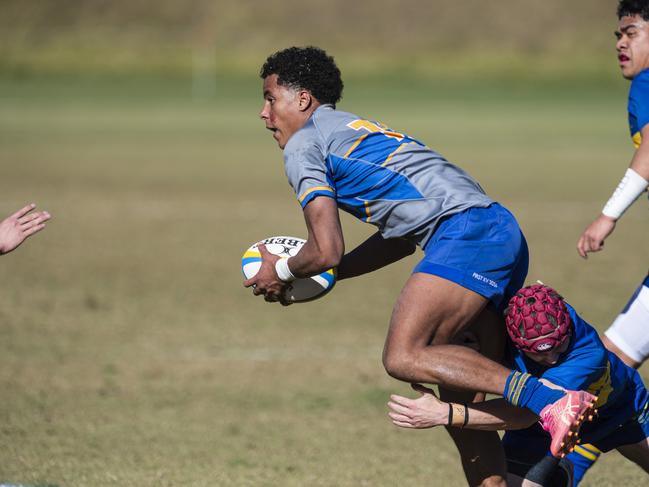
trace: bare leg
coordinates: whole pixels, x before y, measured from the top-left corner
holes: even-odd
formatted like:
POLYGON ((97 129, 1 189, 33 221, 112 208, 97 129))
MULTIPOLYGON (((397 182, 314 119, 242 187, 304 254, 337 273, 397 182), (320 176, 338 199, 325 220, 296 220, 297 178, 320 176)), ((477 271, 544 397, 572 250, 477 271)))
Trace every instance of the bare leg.
MULTIPOLYGON (((420 382, 440 385, 450 389, 474 391, 502 394, 510 370, 469 348, 449 344, 457 333, 466 329, 484 310, 488 302, 486 298, 455 283, 434 275, 415 273, 409 278, 395 305, 383 354, 383 361, 388 373, 395 378, 409 382, 420 382)), ((504 327, 498 334, 504 338, 504 327)))
MULTIPOLYGON (((464 472, 470 487, 505 487, 506 466, 505 457, 499 435, 496 431, 483 431, 446 427, 459 452, 464 472)), ((476 396, 472 393, 452 391, 440 389, 440 396, 442 400, 462 403, 469 402, 476 398, 481 401, 485 395, 480 393, 476 396)))
MULTIPOLYGON (((495 313, 486 309, 487 299, 452 282, 426 274, 415 274, 409 279, 395 307, 384 353, 384 360, 389 373, 402 380, 442 384, 451 388, 440 388, 440 394, 443 400, 463 403, 484 399, 484 394, 476 394, 465 390, 482 391, 487 380, 494 381, 490 391, 501 394, 510 371, 468 347, 451 344, 461 330, 469 330, 475 337, 482 353, 500 361, 504 347, 504 323, 495 313), (493 380, 496 374, 501 374, 501 380, 493 380)), ((499 435, 495 432, 447 428, 460 454, 465 475, 470 487, 505 487, 506 463, 499 435)))
MULTIPOLYGON (((459 428, 446 428, 459 451, 465 475, 470 486, 493 487, 505 487, 506 465, 504 452, 499 436, 497 432, 457 429, 459 428)), ((505 341, 504 332, 504 324, 497 314, 485 308, 469 327, 468 331, 475 340, 475 345, 481 353, 491 359, 501 361, 503 354, 505 341)), ((463 403, 479 402, 484 401, 485 397, 484 393, 477 393, 452 391, 440 388, 440 397, 446 401, 463 403)), ((454 342, 463 342, 462 337, 456 336, 454 342)))

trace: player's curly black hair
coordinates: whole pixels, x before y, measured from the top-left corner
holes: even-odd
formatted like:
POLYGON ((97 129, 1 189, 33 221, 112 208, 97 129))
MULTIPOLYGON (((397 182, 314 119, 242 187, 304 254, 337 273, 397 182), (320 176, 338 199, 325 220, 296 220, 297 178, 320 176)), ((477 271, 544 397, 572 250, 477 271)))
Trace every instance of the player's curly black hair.
POLYGON ((291 47, 277 52, 268 57, 261 69, 259 76, 263 79, 273 74, 278 75, 278 84, 308 90, 320 103, 335 105, 342 98, 343 84, 340 71, 336 65, 333 58, 320 48, 309 46, 307 47, 291 47))
POLYGON ((620 0, 617 9, 617 14, 619 19, 625 16, 630 16, 637 15, 641 16, 645 20, 649 20, 649 0, 620 0))

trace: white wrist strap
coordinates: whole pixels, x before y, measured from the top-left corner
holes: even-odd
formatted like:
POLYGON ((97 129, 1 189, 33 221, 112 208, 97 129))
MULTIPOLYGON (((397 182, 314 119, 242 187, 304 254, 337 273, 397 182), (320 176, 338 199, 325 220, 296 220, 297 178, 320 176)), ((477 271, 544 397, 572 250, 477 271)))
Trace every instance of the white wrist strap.
POLYGON ((286 282, 293 282, 296 278, 291 271, 288 265, 288 258, 281 258, 275 262, 275 269, 280 280, 286 282))
POLYGON ((620 218, 623 214, 640 195, 643 192, 647 189, 649 182, 632 169, 628 168, 624 176, 611 197, 606 204, 602 212, 606 216, 616 219, 620 218))

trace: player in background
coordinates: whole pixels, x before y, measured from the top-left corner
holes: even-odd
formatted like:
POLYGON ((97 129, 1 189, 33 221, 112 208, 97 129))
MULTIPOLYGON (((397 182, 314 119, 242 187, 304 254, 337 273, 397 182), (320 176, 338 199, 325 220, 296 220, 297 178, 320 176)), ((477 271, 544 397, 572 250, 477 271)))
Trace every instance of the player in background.
POLYGON ((37 206, 32 203, 22 208, 0 222, 0 255, 8 253, 16 249, 27 238, 45 228, 45 224, 52 216, 46 211, 33 211, 37 206))
MULTIPOLYGON (((593 406, 590 393, 551 389, 531 375, 523 376, 488 358, 501 360, 505 341, 501 311, 511 294, 522 286, 527 272, 528 256, 525 238, 511 213, 488 197, 472 177, 417 140, 377 122, 335 109, 342 93, 343 81, 333 59, 320 49, 291 47, 269 56, 261 70, 264 103, 260 116, 283 152, 285 172, 303 210, 308 236, 298 255, 285 259, 272 255, 261 245, 262 264, 258 274, 243 283, 270 302, 282 301, 283 290, 297 277, 308 277, 337 266, 339 281, 371 272, 413 253, 418 245, 425 254, 408 279, 394 307, 382 358, 388 374, 403 381, 440 384, 445 398, 456 401, 472 401, 477 390, 504 396, 512 403, 530 409, 552 431, 552 452, 558 456, 575 441, 572 435, 580 426, 580 416, 593 406), (378 232, 347 254, 338 214, 339 208, 378 228, 378 232), (470 328, 480 342, 481 353, 453 343, 459 333, 470 328)), ((505 464, 499 437, 496 433, 453 429, 452 436, 460 452, 469 485, 504 485, 505 464)))
POLYGON ((501 398, 469 406, 442 402, 434 395, 433 391, 417 384, 413 386, 422 395, 415 400, 396 395, 391 396, 389 415, 394 424, 406 428, 426 428, 440 425, 481 429, 508 429, 503 438, 507 459, 510 486, 523 485, 569 486, 578 484, 590 464, 583 462, 584 453, 591 454, 593 446, 605 452, 615 449, 649 473, 649 394, 636 370, 626 365, 613 353, 604 347, 595 329, 588 324, 552 289, 539 283, 522 289, 512 298, 506 311, 506 325, 511 341, 508 347, 510 364, 521 374, 532 374, 548 384, 568 389, 585 389, 598 396, 596 418, 583 426, 580 433, 584 442, 591 442, 588 446, 579 445, 557 464, 548 458, 551 439, 529 411, 513 407, 501 398))
MULTIPOLYGON (((617 222, 623 214, 646 189, 649 184, 649 0, 621 0, 618 5, 617 12, 619 23, 616 33, 617 40, 616 47, 620 67, 623 76, 631 81, 628 103, 628 114, 631 136, 636 150, 629 167, 621 181, 599 216, 588 226, 579 239, 577 246, 579 254, 586 259, 589 252, 596 252, 603 249, 605 239, 614 231, 617 222)), ((649 357, 649 275, 647 275, 634 294, 625 308, 606 332, 603 341, 607 348, 622 358, 627 365, 637 368, 649 357)))

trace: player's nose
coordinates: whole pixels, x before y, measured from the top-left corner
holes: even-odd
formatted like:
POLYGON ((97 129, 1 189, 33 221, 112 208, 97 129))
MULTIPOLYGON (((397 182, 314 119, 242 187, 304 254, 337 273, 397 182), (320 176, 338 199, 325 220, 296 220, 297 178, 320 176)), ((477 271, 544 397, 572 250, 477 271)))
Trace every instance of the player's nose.
POLYGON ((265 120, 269 118, 269 113, 268 104, 266 103, 265 102, 259 114, 259 117, 263 120, 265 120))

